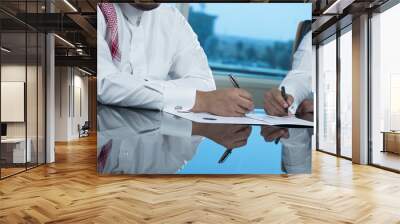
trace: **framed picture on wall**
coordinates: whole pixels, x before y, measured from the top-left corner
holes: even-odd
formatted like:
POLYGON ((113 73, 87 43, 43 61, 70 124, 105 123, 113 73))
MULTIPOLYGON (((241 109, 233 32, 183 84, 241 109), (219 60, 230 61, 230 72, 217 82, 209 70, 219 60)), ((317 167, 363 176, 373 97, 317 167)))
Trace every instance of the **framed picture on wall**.
POLYGON ((24 111, 25 93, 25 82, 19 82, 1 82, 1 122, 24 122, 24 115, 25 109, 24 111))

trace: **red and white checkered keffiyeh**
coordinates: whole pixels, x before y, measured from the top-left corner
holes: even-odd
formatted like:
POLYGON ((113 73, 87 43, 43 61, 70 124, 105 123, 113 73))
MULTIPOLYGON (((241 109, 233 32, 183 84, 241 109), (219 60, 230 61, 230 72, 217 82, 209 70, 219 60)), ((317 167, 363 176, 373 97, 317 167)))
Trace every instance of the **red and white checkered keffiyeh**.
POLYGON ((118 20, 115 7, 114 8, 114 4, 110 3, 101 3, 100 2, 99 7, 103 14, 105 18, 107 27, 106 40, 109 46, 111 53, 111 54, 113 61, 115 61, 120 62, 121 58, 121 55, 119 47, 118 38, 118 20))

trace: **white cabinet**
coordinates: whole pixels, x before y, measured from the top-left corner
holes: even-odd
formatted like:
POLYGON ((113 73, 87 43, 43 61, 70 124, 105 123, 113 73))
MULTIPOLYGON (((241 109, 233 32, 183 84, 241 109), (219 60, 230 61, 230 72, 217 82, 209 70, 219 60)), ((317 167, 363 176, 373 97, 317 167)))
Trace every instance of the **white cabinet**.
POLYGON ((7 162, 18 163, 22 163, 31 162, 32 152, 31 147, 32 149, 32 142, 30 138, 28 138, 25 143, 25 138, 6 138, 8 139, 3 139, 1 140, 2 150, 2 158, 7 157, 9 158, 5 158, 7 162), (27 143, 26 152, 25 150, 25 146, 27 143), (11 159, 11 155, 12 157, 12 162, 11 159))

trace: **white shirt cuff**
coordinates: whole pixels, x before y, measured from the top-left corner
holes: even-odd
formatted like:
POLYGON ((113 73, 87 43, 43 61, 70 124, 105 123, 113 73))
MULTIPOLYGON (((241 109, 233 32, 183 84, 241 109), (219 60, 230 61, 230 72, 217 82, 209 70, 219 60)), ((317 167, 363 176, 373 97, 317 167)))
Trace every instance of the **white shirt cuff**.
POLYGON ((188 111, 188 110, 192 109, 195 103, 196 93, 196 89, 192 88, 174 87, 169 87, 164 90, 164 107, 162 108, 174 108, 180 110, 188 111))
POLYGON ((301 103, 298 96, 300 95, 296 92, 296 88, 293 86, 287 83, 282 82, 279 88, 280 90, 283 85, 285 88, 286 93, 292 95, 294 100, 292 104, 288 109, 291 114, 295 114, 300 103, 301 103))

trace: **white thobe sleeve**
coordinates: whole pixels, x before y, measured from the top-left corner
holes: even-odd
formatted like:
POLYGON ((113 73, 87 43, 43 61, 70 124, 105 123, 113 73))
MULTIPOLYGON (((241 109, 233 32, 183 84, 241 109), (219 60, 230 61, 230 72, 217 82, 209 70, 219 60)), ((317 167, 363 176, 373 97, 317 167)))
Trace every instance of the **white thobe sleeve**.
POLYGON ((105 39, 106 31, 106 25, 104 17, 98 8, 98 32, 97 45, 98 51, 97 60, 98 66, 97 70, 98 100, 100 103, 120 106, 162 110, 163 108, 181 106, 185 111, 190 109, 195 105, 196 90, 209 91, 215 89, 215 83, 204 52, 199 43, 196 36, 187 22, 181 14, 176 11, 172 20, 171 30, 176 36, 176 40, 170 73, 172 80, 148 80, 142 77, 136 77, 128 73, 123 72, 113 63, 110 51, 107 43, 105 39))
POLYGON ((294 101, 291 107, 289 108, 290 112, 294 114, 302 101, 310 97, 312 90, 312 54, 311 31, 303 38, 296 52, 294 53, 293 58, 292 68, 282 82, 280 88, 284 86, 287 93, 293 96, 294 101))

